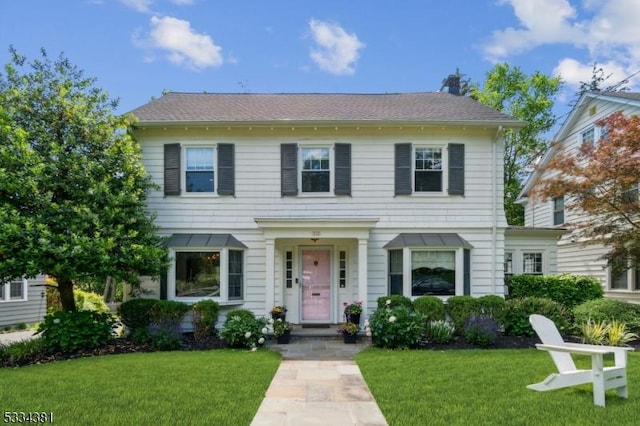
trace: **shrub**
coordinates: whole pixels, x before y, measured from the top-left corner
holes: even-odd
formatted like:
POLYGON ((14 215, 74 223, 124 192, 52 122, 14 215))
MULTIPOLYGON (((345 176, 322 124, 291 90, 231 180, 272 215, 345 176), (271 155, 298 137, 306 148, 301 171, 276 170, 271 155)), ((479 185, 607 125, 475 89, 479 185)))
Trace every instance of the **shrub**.
POLYGON ((580 332, 582 337, 583 343, 591 344, 596 345, 603 345, 609 331, 609 326, 606 322, 602 321, 594 321, 590 319, 588 321, 580 325, 580 332))
POLYGON ((213 335, 219 316, 219 305, 217 302, 210 300, 202 300, 192 305, 192 322, 194 330, 194 337, 198 340, 203 339, 209 336, 213 335))
POLYGON ((512 298, 527 297, 531 297, 548 298, 564 305, 570 309, 586 301, 591 300, 598 299, 603 297, 603 290, 599 281, 594 277, 565 274, 560 276, 552 275, 539 276, 533 275, 519 275, 511 277, 510 282, 510 294, 512 298))
POLYGON ((452 296, 447 301, 447 307, 449 315, 453 322, 456 332, 461 333, 463 332, 465 322, 474 314, 479 312, 480 305, 477 299, 470 296, 452 296))
POLYGON ((454 333, 455 329, 453 325, 449 322, 445 320, 436 320, 434 321, 429 321, 426 326, 425 335, 428 341, 432 341, 439 344, 446 344, 451 342, 454 338, 454 333))
POLYGON ((483 347, 487 347, 493 344, 498 336, 499 324, 495 319, 488 315, 473 315, 465 322, 464 331, 465 340, 470 343, 483 347))
POLYGON ((502 324, 504 319, 505 301, 503 297, 496 295, 486 295, 478 298, 479 309, 479 313, 489 316, 493 319, 500 324, 502 324))
POLYGON ((54 352, 60 351, 67 352, 92 349, 105 345, 112 336, 113 328, 115 320, 111 314, 92 311, 58 311, 46 316, 43 323, 41 323, 38 330, 44 345, 49 351, 54 352))
POLYGON ((101 295, 92 292, 88 292, 80 290, 74 290, 74 298, 77 310, 82 311, 93 311, 107 313, 111 311, 104 301, 101 295))
POLYGON ((413 301, 413 306, 415 311, 423 315, 427 321, 431 321, 444 320, 446 317, 445 309, 445 305, 443 301, 439 298, 435 296, 422 296, 413 301))
POLYGON ((148 338, 155 349, 162 351, 178 350, 181 346, 182 334, 180 324, 180 322, 168 317, 153 323, 148 326, 148 338))
POLYGON ((638 335, 634 333, 628 332, 626 324, 613 320, 609 326, 606 342, 608 345, 615 346, 624 346, 629 342, 638 339, 638 335))
POLYGON ((527 336, 531 337, 537 335, 529 323, 529 316, 532 314, 540 314, 552 320, 560 332, 566 331, 569 327, 571 317, 570 313, 564 305, 549 299, 533 297, 508 299, 505 304, 505 313, 504 322, 505 334, 515 336, 527 336))
POLYGON ((42 339, 34 339, 23 340, 6 345, 0 344, 0 360, 7 361, 12 364, 18 365, 22 363, 27 363, 32 356, 38 354, 44 347, 42 339))
POLYGON ((405 307, 412 311, 413 307, 413 304, 410 298, 406 297, 406 296, 394 294, 395 295, 384 296, 377 298, 377 307, 379 308, 390 307, 388 308, 401 307, 399 306, 405 307))
POLYGON ((614 320, 626 324, 632 332, 636 333, 640 332, 640 305, 608 298, 602 298, 588 301, 576 306, 573 310, 574 319, 576 324, 580 325, 591 319, 595 321, 606 321, 610 322, 614 320))
POLYGON ((219 335, 226 341, 229 346, 239 348, 241 347, 254 348, 258 345, 264 343, 267 322, 265 318, 256 319, 253 313, 247 310, 234 310, 229 312, 219 335))
POLYGON ((147 299, 134 299, 121 303, 118 309, 118 313, 123 323, 133 331, 137 329, 146 329, 152 321, 151 312, 152 307, 156 304, 157 300, 147 299))
POLYGON ((161 322, 165 320, 171 320, 179 324, 182 320, 187 311, 191 308, 186 303, 169 300, 155 300, 155 302, 151 308, 150 313, 151 322, 161 322))
POLYGON ((408 348, 416 346, 424 334, 426 324, 422 315, 404 306, 399 306, 391 308, 387 307, 378 308, 374 313, 369 320, 370 327, 372 335, 372 342, 375 346, 394 349, 401 348, 408 348))

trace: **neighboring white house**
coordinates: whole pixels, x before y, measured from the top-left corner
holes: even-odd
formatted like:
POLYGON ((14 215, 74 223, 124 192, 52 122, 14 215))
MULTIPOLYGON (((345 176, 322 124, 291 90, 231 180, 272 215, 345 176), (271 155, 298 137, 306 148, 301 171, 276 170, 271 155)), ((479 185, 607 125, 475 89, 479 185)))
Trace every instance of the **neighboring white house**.
POLYGON ((144 280, 148 296, 190 302, 211 297, 226 308, 245 308, 265 316, 274 305, 287 305, 287 319, 295 323, 336 323, 342 320, 344 302, 363 300, 366 314, 374 311, 378 297, 399 293, 413 298, 430 293, 438 296, 503 294, 505 235, 506 222, 503 210, 503 128, 520 128, 525 124, 465 97, 444 93, 370 94, 237 94, 169 93, 132 111, 139 119, 133 131, 142 148, 143 165, 160 189, 149 194, 148 208, 156 214, 161 234, 167 237, 172 261, 167 276, 159 282, 144 280))
MULTIPOLYGON (((605 130, 594 124, 599 120, 617 111, 621 111, 626 115, 640 115, 640 93, 618 92, 597 93, 587 91, 579 100, 554 139, 558 143, 547 151, 541 161, 541 165, 547 164, 549 160, 561 150, 573 153, 583 143, 597 143, 604 135, 605 130)), ((640 302, 640 269, 634 268, 619 276, 613 276, 602 257, 609 249, 600 245, 583 245, 576 237, 574 233, 568 232, 558 242, 558 272, 594 276, 601 281, 608 297, 617 298, 640 302)), ((544 175, 536 170, 527 180, 518 200, 525 206, 525 226, 560 228, 585 217, 578 212, 564 208, 568 201, 563 198, 544 201, 529 199, 528 195, 544 175)))
POLYGON ((44 276, 40 276, 33 279, 18 279, 4 283, 0 283, 0 327, 11 326, 21 324, 33 324, 41 321, 46 314, 45 280, 44 276))

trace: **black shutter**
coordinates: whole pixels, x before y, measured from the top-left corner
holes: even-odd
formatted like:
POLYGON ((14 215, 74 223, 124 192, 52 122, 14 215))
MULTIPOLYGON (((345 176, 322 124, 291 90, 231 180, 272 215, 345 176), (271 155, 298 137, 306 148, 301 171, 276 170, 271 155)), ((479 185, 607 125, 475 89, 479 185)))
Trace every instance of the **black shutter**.
POLYGON ((449 195, 464 195, 465 185, 465 144, 448 144, 449 166, 449 195))
POLYGON ((160 274, 160 300, 166 300, 168 299, 167 295, 168 287, 168 278, 167 276, 168 272, 167 272, 160 274))
POLYGON ((298 162, 297 153, 297 144, 281 144, 281 196, 295 196, 298 192, 297 184, 298 176, 297 166, 298 162))
POLYGON ((235 168, 234 161, 235 157, 234 152, 234 144, 218 144, 218 162, 217 166, 218 170, 218 186, 217 191, 219 195, 235 195, 235 168))
POLYGON ((181 172, 180 168, 181 162, 180 156, 181 148, 179 143, 172 144, 164 144, 164 195, 180 195, 181 177, 181 172))
POLYGON ((412 181, 411 177, 412 163, 412 146, 408 143, 395 144, 395 195, 410 195, 412 192, 412 181))
POLYGON ((351 144, 339 143, 335 143, 335 189, 334 191, 335 195, 351 195, 351 144))
POLYGON ((470 276, 471 262, 470 249, 463 249, 463 266, 464 270, 463 271, 463 295, 471 295, 471 283, 470 276))

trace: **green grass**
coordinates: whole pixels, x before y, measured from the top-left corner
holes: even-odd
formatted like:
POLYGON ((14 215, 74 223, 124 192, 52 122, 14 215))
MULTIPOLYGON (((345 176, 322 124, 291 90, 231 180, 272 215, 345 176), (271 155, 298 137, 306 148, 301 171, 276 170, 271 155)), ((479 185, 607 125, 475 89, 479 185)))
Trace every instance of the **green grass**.
MULTIPOLYGON (((538 392, 527 389, 526 385, 539 382, 556 369, 548 353, 532 349, 510 350, 403 351, 370 349, 356 355, 356 361, 380 408, 391 426, 424 424, 439 425, 597 425, 611 424, 626 425, 638 424, 638 413, 640 409, 640 354, 630 353, 628 367, 629 399, 618 398, 614 391, 607 391, 606 408, 593 406, 591 384, 547 392, 538 392)), ((589 358, 578 359, 579 367, 589 366, 589 358)))
POLYGON ((267 351, 216 350, 211 351, 142 353, 85 358, 13 369, 0 369, 0 405, 3 411, 40 411, 53 412, 55 425, 120 425, 124 424, 147 425, 173 425, 178 424, 201 425, 246 425, 250 424, 281 361, 280 354, 267 351))

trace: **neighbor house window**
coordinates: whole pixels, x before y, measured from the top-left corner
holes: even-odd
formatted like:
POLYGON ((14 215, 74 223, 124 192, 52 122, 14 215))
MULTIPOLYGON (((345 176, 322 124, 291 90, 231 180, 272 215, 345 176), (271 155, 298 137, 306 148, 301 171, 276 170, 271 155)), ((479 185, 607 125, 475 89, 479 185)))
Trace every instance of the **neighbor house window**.
POLYGON ((326 193, 330 192, 331 182, 331 172, 330 149, 326 147, 319 148, 316 147, 312 148, 302 148, 301 152, 302 158, 301 176, 302 182, 302 193, 315 193, 322 192, 326 193))
POLYGON ((586 130, 581 133, 581 140, 582 144, 589 144, 593 145, 595 141, 595 132, 594 127, 590 127, 590 128, 586 130))
POLYGON ((27 300, 27 280, 21 279, 11 281, 0 284, 0 302, 18 301, 22 301, 27 300))
POLYGON ((215 183, 214 178, 214 161, 215 149, 212 147, 189 147, 185 149, 185 172, 186 192, 213 192, 215 183))
POLYGON ((523 274, 530 274, 537 275, 543 273, 543 268, 542 253, 538 252, 534 252, 530 253, 522 253, 523 259, 523 274))
POLYGON ((640 290, 640 264, 638 264, 634 267, 630 267, 628 270, 617 272, 615 272, 611 269, 609 269, 609 288, 613 290, 628 290, 633 291, 640 290))
POLYGON ((415 154, 414 177, 414 187, 416 192, 443 192, 443 171, 442 148, 415 148, 415 154))
POLYGON ((175 251, 175 271, 169 281, 170 295, 172 299, 190 299, 213 298, 220 301, 230 301, 243 299, 244 289, 244 251, 224 248, 219 250, 185 251, 175 251))
POLYGON ((411 296, 436 295, 455 295, 455 251, 411 251, 411 296))
POLYGON ((630 187, 626 190, 622 192, 621 197, 623 202, 628 203, 633 203, 639 200, 638 184, 636 183, 630 187))
POLYGON ((564 222, 564 197, 557 197, 552 200, 553 204, 553 222, 554 226, 558 225, 562 225, 564 222))

